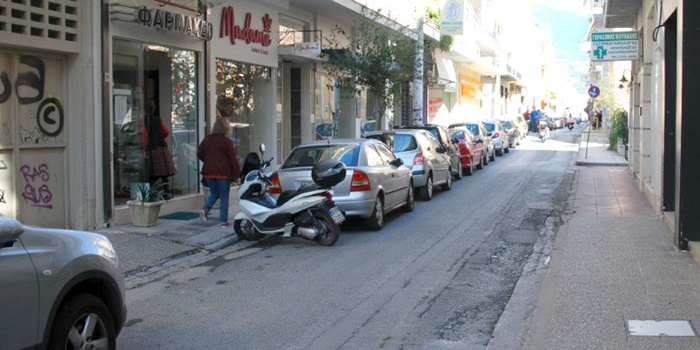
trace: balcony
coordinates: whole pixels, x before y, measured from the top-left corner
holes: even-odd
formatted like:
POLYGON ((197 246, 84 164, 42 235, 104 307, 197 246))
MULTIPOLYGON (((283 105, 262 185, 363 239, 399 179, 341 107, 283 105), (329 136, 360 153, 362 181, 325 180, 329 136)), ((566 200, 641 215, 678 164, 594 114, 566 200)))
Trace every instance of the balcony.
POLYGON ((607 0, 604 11, 604 24, 605 28, 635 28, 637 24, 637 15, 642 5, 642 0, 607 0))

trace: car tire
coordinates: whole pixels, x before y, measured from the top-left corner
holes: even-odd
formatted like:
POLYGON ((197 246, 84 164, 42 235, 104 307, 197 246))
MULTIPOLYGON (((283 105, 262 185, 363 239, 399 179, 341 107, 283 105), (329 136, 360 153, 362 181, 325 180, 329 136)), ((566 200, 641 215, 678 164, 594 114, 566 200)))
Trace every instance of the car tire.
POLYGON ((383 199, 380 193, 376 198, 373 211, 370 217, 366 221, 367 225, 370 229, 374 231, 378 231, 382 229, 384 222, 384 214, 383 199))
POLYGON ((443 191, 450 191, 452 187, 452 182, 451 167, 448 171, 446 179, 447 180, 443 183, 442 188, 443 191))
POLYGON ((469 166, 466 172, 466 174, 470 176, 473 175, 474 171, 474 158, 472 154, 469 166))
POLYGON ((463 177, 464 176, 463 171, 463 165, 461 159, 460 160, 458 163, 457 171, 455 175, 455 180, 461 180, 463 177))
POLYGON ((479 170, 483 169, 484 165, 484 161, 485 157, 482 155, 481 159, 480 157, 480 162, 476 167, 476 169, 480 169, 479 170))
POLYGON ((322 232, 319 232, 314 241, 318 244, 324 246, 331 246, 335 244, 338 240, 340 235, 340 229, 338 225, 334 221, 327 213, 321 211, 317 211, 312 214, 318 223, 318 225, 322 225, 322 232))
POLYGON ((496 151, 494 148, 494 150, 490 157, 489 158, 490 161, 496 161, 496 151))
POLYGON ((404 212, 413 212, 415 208, 415 195, 414 191, 413 182, 411 181, 410 180, 407 192, 407 197, 405 205, 402 208, 404 212))
POLYGON ((504 150, 504 148, 502 148, 497 150, 496 149, 495 154, 497 156, 503 156, 504 150))
POLYGON ((234 221, 234 225, 233 227, 234 231, 238 237, 242 240, 249 241, 256 241, 261 239, 265 236, 257 230, 253 226, 251 221, 247 219, 240 219, 234 221))
POLYGON ((483 166, 487 166, 489 163, 489 156, 485 153, 483 158, 482 161, 483 166))
POLYGON ((505 148, 504 148, 503 152, 505 153, 509 153, 510 151, 510 146, 505 148))
POLYGON ((419 188, 419 193, 421 197, 424 201, 429 201, 432 199, 433 193, 433 186, 432 175, 429 175, 425 186, 419 188))
POLYGON ((48 345, 48 349, 72 349, 71 343, 80 344, 76 349, 80 348, 91 349, 95 347, 99 348, 116 349, 116 334, 113 316, 104 302, 93 294, 78 294, 60 307, 56 315, 52 326, 48 345))

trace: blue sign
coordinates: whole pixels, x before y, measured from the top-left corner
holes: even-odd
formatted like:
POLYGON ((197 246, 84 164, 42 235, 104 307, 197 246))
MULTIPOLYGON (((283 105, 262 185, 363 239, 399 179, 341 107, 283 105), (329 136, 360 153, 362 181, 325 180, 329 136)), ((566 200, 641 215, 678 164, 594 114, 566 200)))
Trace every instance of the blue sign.
POLYGON ((599 96, 600 95, 600 91, 599 87, 593 85, 588 89, 588 93, 590 97, 595 98, 599 96))

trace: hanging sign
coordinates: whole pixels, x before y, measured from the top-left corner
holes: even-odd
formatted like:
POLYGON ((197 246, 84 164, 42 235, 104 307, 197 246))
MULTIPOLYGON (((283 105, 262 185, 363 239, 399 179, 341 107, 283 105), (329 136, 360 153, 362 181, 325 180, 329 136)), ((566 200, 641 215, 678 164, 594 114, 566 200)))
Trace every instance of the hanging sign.
POLYGON ((150 27, 162 30, 180 33, 199 38, 203 40, 211 40, 213 35, 213 26, 212 24, 197 17, 185 15, 157 9, 150 9, 144 7, 134 10, 134 17, 139 24, 150 27))
POLYGON ((591 35, 591 61, 607 61, 630 60, 634 60, 639 58, 639 35, 638 31, 624 31, 620 32, 593 32, 591 35))

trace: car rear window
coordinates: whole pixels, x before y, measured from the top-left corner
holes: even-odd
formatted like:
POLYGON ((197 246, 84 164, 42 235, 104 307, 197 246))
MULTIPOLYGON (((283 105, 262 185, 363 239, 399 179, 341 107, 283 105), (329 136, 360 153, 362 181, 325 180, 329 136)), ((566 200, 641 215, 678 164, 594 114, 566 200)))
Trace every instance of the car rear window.
POLYGON ((459 140, 463 140, 466 138, 464 130, 451 130, 451 136, 459 140))
POLYGON ((295 148, 283 164, 281 168, 290 168, 308 166, 312 166, 318 162, 332 159, 341 161, 347 166, 357 166, 359 154, 359 145, 323 145, 295 148))
POLYGON ((478 125, 476 124, 468 124, 465 126, 469 129, 468 130, 472 132, 473 134, 478 135, 480 134, 478 125))
POLYGON ((418 146, 414 136, 409 134, 394 134, 394 143, 393 152, 402 152, 409 151, 417 149, 418 146))
POLYGON ((484 123, 485 128, 490 132, 493 132, 495 129, 495 124, 491 123, 484 123))
POLYGON ((502 123, 504 127, 504 128, 509 129, 513 128, 512 127, 511 123, 508 121, 503 121, 502 123))

